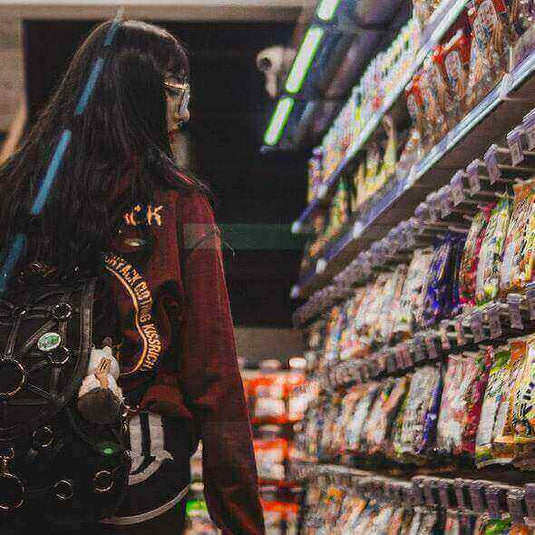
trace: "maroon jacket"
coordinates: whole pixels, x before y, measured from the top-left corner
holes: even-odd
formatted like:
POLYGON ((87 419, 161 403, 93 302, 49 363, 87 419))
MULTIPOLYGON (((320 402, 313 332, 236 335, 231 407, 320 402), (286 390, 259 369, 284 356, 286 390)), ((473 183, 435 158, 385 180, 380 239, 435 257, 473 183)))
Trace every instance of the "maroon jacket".
POLYGON ((264 534, 263 516, 259 500, 251 431, 236 354, 233 326, 224 274, 220 241, 212 210, 206 198, 199 192, 186 192, 171 189, 157 193, 155 205, 135 206, 124 216, 124 223, 104 257, 105 271, 113 300, 119 311, 121 339, 118 353, 122 371, 121 383, 126 392, 137 393, 139 407, 192 422, 203 443, 203 470, 207 503, 213 519, 224 534, 264 534))

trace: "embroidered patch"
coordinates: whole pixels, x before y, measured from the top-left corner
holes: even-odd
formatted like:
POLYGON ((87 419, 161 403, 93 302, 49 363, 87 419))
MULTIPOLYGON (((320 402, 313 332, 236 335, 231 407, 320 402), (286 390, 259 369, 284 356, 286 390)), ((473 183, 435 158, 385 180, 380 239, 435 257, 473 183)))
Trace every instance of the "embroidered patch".
POLYGON ((134 312, 134 321, 136 329, 142 341, 142 350, 133 369, 122 375, 128 375, 137 371, 149 371, 154 367, 162 351, 162 343, 152 315, 153 299, 152 294, 146 281, 139 271, 127 261, 115 253, 104 253, 103 258, 106 269, 116 277, 127 291, 132 301, 134 312))
POLYGON ((154 225, 158 226, 162 226, 163 220, 163 214, 161 213, 164 207, 163 205, 157 206, 150 204, 145 206, 139 205, 134 206, 130 211, 124 214, 124 220, 127 225, 132 226, 136 226, 146 224, 150 226, 154 225))

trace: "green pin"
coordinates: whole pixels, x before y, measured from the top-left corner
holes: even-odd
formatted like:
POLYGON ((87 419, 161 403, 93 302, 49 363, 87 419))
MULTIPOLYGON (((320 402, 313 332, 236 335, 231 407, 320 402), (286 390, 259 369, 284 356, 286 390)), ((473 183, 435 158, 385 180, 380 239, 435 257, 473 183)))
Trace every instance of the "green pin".
POLYGON ((49 352, 54 350, 58 348, 62 341, 61 335, 55 332, 49 332, 42 335, 39 339, 37 345, 39 350, 45 352, 49 352))

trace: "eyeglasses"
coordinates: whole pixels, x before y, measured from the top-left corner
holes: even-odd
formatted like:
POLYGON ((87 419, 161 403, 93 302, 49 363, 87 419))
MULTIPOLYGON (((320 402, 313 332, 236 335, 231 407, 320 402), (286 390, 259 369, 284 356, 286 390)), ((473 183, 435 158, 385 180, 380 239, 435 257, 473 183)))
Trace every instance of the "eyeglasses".
POLYGON ((164 87, 166 92, 169 98, 176 99, 179 101, 179 113, 182 114, 186 113, 188 109, 190 98, 190 91, 191 91, 189 83, 176 83, 172 81, 164 81, 164 87))

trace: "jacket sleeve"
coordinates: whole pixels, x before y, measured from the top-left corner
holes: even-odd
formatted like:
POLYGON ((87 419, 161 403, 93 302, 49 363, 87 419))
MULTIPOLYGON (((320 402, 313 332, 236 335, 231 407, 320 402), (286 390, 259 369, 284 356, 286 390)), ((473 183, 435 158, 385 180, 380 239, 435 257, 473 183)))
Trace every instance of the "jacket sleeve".
POLYGON ((219 235, 210 205, 202 195, 194 194, 182 199, 178 207, 182 230, 182 279, 185 295, 184 312, 181 333, 182 358, 181 381, 186 403, 199 424, 203 446, 203 473, 206 499, 211 516, 224 534, 264 534, 263 516, 258 496, 256 465, 252 445, 252 436, 240 373, 238 368, 233 327, 223 267, 219 235))

